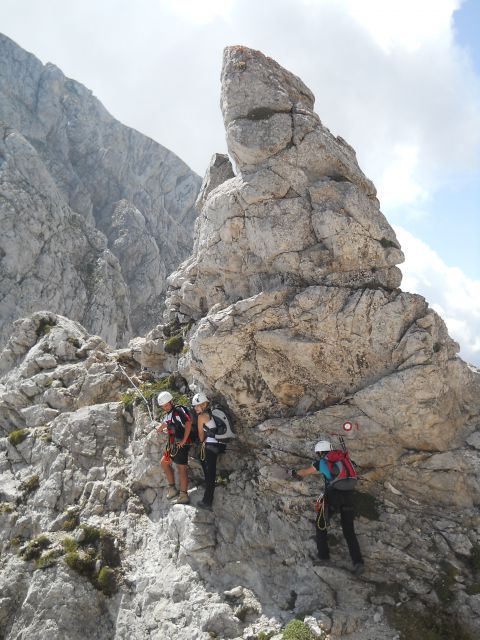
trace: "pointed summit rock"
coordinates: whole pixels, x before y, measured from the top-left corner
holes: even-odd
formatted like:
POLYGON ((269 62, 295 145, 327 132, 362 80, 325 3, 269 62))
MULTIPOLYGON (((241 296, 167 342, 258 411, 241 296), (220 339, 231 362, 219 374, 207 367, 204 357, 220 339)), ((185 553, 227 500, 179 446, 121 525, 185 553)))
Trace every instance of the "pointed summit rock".
POLYGON ((455 429, 444 432, 428 430, 435 425, 461 424, 460 399, 471 382, 471 371, 455 356, 459 346, 449 337, 444 323, 421 296, 400 291, 401 273, 397 266, 404 258, 394 232, 380 210, 374 187, 359 168, 353 149, 343 140, 332 135, 313 111, 314 97, 301 80, 261 53, 239 46, 224 50, 221 103, 230 155, 235 161, 235 175, 225 172, 225 160, 212 163, 205 179, 193 255, 170 278, 170 306, 172 313, 198 320, 184 364, 185 373, 206 389, 223 395, 250 425, 266 417, 298 414, 331 406, 354 396, 364 411, 391 429, 403 428, 400 438, 420 447, 428 447, 433 438, 440 447, 453 440, 455 429))
MULTIPOLYGON (((394 232, 379 209, 374 187, 358 166, 353 149, 340 138, 335 138, 322 124, 313 110, 314 97, 301 80, 259 52, 241 47, 230 47, 225 50, 222 74, 222 107, 230 155, 235 160, 237 175, 202 197, 200 204, 202 208, 193 258, 170 279, 174 290, 170 302, 180 311, 197 318, 218 303, 223 307, 239 299, 284 286, 304 287, 318 285, 358 288, 366 286, 391 290, 400 286, 401 274, 396 266, 404 259, 394 232)), ((207 184, 212 182, 211 173, 217 169, 211 166, 206 178, 207 184)))

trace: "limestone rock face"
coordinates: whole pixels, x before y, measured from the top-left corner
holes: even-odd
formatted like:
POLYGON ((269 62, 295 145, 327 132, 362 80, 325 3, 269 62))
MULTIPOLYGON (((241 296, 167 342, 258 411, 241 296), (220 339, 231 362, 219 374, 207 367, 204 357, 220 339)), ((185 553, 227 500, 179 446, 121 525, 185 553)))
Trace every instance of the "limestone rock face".
POLYGON ((441 448, 450 446, 461 423, 464 390, 471 388, 472 372, 454 357, 459 347, 448 335, 445 324, 421 296, 401 292, 399 264, 404 258, 394 232, 379 209, 374 187, 359 168, 353 148, 326 129, 313 109, 314 97, 302 81, 259 52, 240 47, 226 48, 223 67, 221 103, 230 154, 236 163, 236 177, 218 171, 218 159, 212 163, 205 178, 193 255, 170 278, 169 313, 197 320, 188 353, 181 364, 185 375, 210 392, 222 395, 249 426, 266 417, 296 415, 346 402, 369 413, 372 402, 382 406, 382 415, 375 418, 394 433, 400 421, 405 428, 403 440, 428 450, 433 440, 441 448), (404 408, 401 420, 391 406, 404 408), (447 436, 441 425, 446 423, 453 425, 447 436), (435 434, 421 432, 437 424, 435 434), (420 410, 416 403, 428 404, 428 410, 420 410))
POLYGON ((191 252, 195 215, 194 204, 201 180, 175 155, 150 139, 116 121, 84 86, 67 78, 52 64, 45 65, 4 36, 0 35, 0 121, 2 125, 0 143, 0 218, 4 231, 0 243, 2 303, 0 341, 4 343, 10 333, 12 320, 36 310, 48 309, 78 320, 113 344, 124 344, 129 337, 145 332, 157 324, 163 308, 166 276, 191 252))
POLYGON ((236 164, 237 176, 229 179, 224 170, 221 185, 215 163, 210 166, 204 185, 219 185, 202 193, 198 205, 203 205, 193 257, 170 278, 172 289, 170 305, 182 312, 198 318, 217 303, 224 307, 240 298, 247 298, 262 291, 289 285, 303 288, 319 284, 355 288, 366 286, 391 290, 399 286, 401 275, 396 265, 404 260, 393 230, 380 211, 373 184, 366 178, 358 166, 353 149, 340 138, 335 138, 322 124, 313 110, 313 95, 300 80, 260 53, 240 47, 226 49, 222 74, 222 107, 229 151, 236 164))
POLYGON ((23 136, 9 127, 0 125, 0 154, 2 158, 0 169, 0 213, 3 232, 0 240, 2 308, 2 337, 15 319, 26 310, 47 308, 60 310, 94 328, 112 343, 121 342, 131 334, 128 291, 118 260, 108 248, 105 236, 83 218, 68 207, 36 150, 23 136))
POLYGON ((181 508, 170 528, 157 526, 167 505, 163 495, 163 475, 159 463, 165 445, 153 429, 147 414, 136 408, 137 421, 120 400, 133 383, 139 385, 140 365, 124 350, 114 351, 100 337, 89 335, 81 325, 55 314, 40 312, 15 323, 14 331, 0 357, 0 541, 2 560, 0 568, 0 624, 3 638, 25 637, 64 639, 129 637, 134 638, 160 637, 208 640, 210 630, 236 637, 241 627, 231 608, 214 593, 210 593, 183 557, 179 562, 176 529, 192 527, 194 512, 184 518, 181 508), (100 579, 102 567, 116 575, 116 588, 106 593, 100 579), (155 502, 154 521, 146 516, 155 502), (180 573, 176 570, 178 563, 185 565, 180 573))
MULTIPOLYGON (((0 627, 5 640, 23 637, 60 640, 85 638, 203 640, 216 636, 223 639, 258 640, 268 635, 282 639, 281 628, 301 614, 319 639, 383 640, 399 635, 392 621, 412 616, 418 625, 435 614, 437 625, 453 620, 451 629, 479 629, 476 560, 480 546, 479 425, 473 418, 463 430, 468 439, 441 453, 398 446, 398 436, 383 427, 375 410, 382 411, 377 398, 371 396, 368 414, 345 403, 293 418, 270 418, 250 429, 243 428, 240 415, 235 422, 238 437, 219 460, 219 479, 212 513, 195 508, 202 492, 198 451, 190 450, 190 505, 172 505, 166 498, 166 483, 160 464, 164 443, 150 421, 156 409, 137 394, 133 406, 125 403, 125 394, 142 384, 141 345, 134 342, 129 349, 112 350, 100 337, 91 335, 78 323, 44 311, 18 321, 0 359, 0 627), (292 483, 284 469, 309 464, 313 441, 349 418, 355 429, 346 436, 354 459, 361 464, 360 505, 356 526, 366 564, 365 579, 353 577, 339 522, 334 518, 330 524, 332 567, 311 566, 315 555, 313 501, 321 489, 317 477, 292 483), (114 588, 106 589, 100 579, 102 569, 115 575, 114 588)), ((175 362, 156 360, 159 378, 175 362)), ((155 331, 145 343, 158 341, 155 331)))
POLYGON ((395 234, 380 211, 374 187, 358 167, 353 149, 326 129, 313 111, 313 96, 302 81, 259 52, 232 46, 224 52, 221 102, 230 154, 237 168, 233 179, 213 161, 205 177, 202 197, 193 255, 170 277, 170 315, 196 322, 191 331, 188 352, 178 361, 181 372, 198 388, 226 403, 236 415, 241 439, 256 452, 260 486, 288 512, 290 502, 284 493, 283 470, 295 458, 300 465, 310 458, 316 440, 345 435, 353 456, 361 464, 375 496, 388 490, 417 504, 452 507, 468 512, 479 503, 478 455, 470 446, 478 429, 480 380, 478 372, 457 358, 458 345, 450 338, 444 323, 423 298, 400 290, 402 253, 395 234), (353 426, 348 433, 341 428, 346 422, 353 426))

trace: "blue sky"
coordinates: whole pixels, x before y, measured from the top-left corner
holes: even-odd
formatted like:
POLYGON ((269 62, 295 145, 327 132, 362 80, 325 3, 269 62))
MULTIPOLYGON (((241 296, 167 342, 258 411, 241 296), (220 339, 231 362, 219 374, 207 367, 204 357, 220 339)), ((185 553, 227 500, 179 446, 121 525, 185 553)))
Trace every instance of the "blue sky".
MULTIPOLYGON (((403 220, 408 214, 402 206, 398 211, 392 210, 389 216, 390 221, 407 226, 409 230, 428 244, 450 265, 459 267, 471 278, 480 279, 480 147, 476 148, 476 156, 470 166, 461 171, 448 173, 444 176, 442 184, 438 185, 432 193, 422 215, 410 217, 408 224, 403 220)), ((453 14, 453 33, 456 41, 468 57, 478 81, 480 77, 480 0, 467 0, 453 14)))
POLYGON ((461 344, 461 357, 480 366, 480 37, 480 0, 211 0, 83 0, 82 4, 57 0, 0 0, 0 25, 3 32, 45 62, 54 62, 64 73, 88 86, 114 116, 173 150, 197 172, 203 174, 213 153, 226 151, 219 102, 221 57, 224 45, 242 44, 261 50, 301 77, 316 95, 316 112, 334 134, 343 136, 356 150, 361 168, 376 184, 383 212, 395 228, 405 254, 402 289, 422 293, 445 320, 452 336, 461 344))

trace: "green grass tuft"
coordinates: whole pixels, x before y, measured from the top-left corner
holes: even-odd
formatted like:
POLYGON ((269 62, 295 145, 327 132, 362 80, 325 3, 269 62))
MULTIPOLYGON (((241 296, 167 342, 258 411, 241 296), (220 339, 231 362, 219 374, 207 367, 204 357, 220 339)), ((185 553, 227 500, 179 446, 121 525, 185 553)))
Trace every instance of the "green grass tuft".
POLYGON ((55 319, 48 319, 44 317, 40 319, 39 325, 36 330, 36 334, 38 338, 45 335, 49 333, 51 330, 56 324, 56 323, 55 319))
POLYGON ((23 560, 28 561, 36 559, 40 557, 44 549, 48 548, 51 544, 50 539, 45 535, 40 535, 29 542, 25 548, 21 551, 19 555, 23 560))
POLYGON ((26 496, 31 493, 35 491, 39 488, 39 476, 36 474, 24 481, 19 485, 19 489, 23 492, 24 496, 26 496))
POLYGON ((95 557, 90 553, 79 551, 70 551, 65 556, 65 561, 68 566, 79 574, 90 579, 94 578, 95 568, 95 557))
POLYGON ((175 388, 175 377, 171 375, 156 381, 143 383, 139 386, 139 390, 133 389, 129 389, 126 393, 121 396, 120 400, 127 409, 137 405, 142 411, 147 412, 147 408, 145 404, 145 399, 153 412, 158 409, 156 398, 161 391, 171 391, 175 404, 188 404, 189 400, 188 396, 180 394, 175 388))
POLYGON ((109 596, 113 595, 117 590, 117 584, 115 571, 107 566, 103 566, 98 574, 97 581, 99 586, 104 595, 109 596))
POLYGON ((44 554, 39 558, 35 560, 35 569, 45 569, 55 565, 59 557, 63 556, 63 551, 60 549, 56 549, 48 552, 44 554))
POLYGON ((85 524, 81 524, 80 528, 85 533, 84 538, 81 542, 82 546, 91 544, 96 545, 100 539, 102 535, 102 529, 97 527, 85 524))
POLYGON ((182 335, 175 335, 164 341, 164 348, 166 353, 173 355, 177 355, 182 352, 185 343, 182 335))
POLYGON ((283 632, 283 640, 316 640, 313 634, 307 625, 303 621, 296 619, 289 621, 283 632))
POLYGON ((67 531, 73 531, 79 524, 79 518, 77 514, 72 514, 64 521, 62 526, 62 530, 67 531))
POLYGON ((29 429, 19 429, 9 433, 8 438, 9 443, 13 446, 16 446, 23 442, 28 436, 30 432, 29 429))
POLYGON ((65 553, 69 553, 76 552, 78 549, 78 544, 76 540, 71 537, 67 537, 63 539, 62 544, 65 553))

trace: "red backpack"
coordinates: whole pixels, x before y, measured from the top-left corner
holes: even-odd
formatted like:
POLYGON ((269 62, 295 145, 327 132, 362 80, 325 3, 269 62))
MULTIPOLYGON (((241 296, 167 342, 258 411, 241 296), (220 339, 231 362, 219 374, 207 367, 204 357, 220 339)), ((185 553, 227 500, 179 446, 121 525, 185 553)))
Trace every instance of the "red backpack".
POLYGON ((327 462, 332 478, 329 483, 329 487, 334 488, 337 490, 345 491, 354 489, 358 481, 358 475, 353 463, 350 459, 349 454, 347 450, 332 450, 326 454, 324 458, 327 462))

